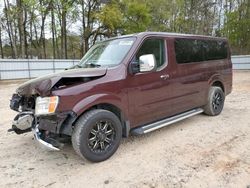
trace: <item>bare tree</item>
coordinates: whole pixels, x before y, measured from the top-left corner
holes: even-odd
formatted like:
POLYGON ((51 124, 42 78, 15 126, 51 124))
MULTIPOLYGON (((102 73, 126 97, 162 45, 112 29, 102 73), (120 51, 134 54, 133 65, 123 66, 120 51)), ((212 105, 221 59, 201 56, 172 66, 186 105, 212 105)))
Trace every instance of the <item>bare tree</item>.
POLYGON ((2 23, 0 26, 0 49, 1 53, 0 54, 1 54, 1 58, 4 58, 3 48, 2 41, 2 23))
POLYGON ((14 34, 12 24, 10 20, 10 5, 9 0, 4 0, 4 11, 7 24, 6 23, 7 27, 7 31, 10 43, 10 44, 12 51, 12 58, 16 58, 17 56, 17 54, 16 43, 14 34))

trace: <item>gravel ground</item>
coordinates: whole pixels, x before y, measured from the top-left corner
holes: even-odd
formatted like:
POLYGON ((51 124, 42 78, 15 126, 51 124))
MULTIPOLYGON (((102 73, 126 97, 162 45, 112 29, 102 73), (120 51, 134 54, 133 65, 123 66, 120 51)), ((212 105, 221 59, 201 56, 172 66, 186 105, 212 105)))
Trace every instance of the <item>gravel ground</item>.
POLYGON ((198 115, 170 126, 146 135, 124 139, 117 152, 108 160, 101 163, 91 163, 78 157, 74 152, 70 144, 66 145, 60 152, 48 152, 43 150, 35 144, 32 133, 28 133, 21 135, 6 132, 10 125, 15 113, 8 108, 10 96, 18 85, 18 81, 14 82, 0 82, 0 176, 0 187, 116 187, 151 187, 223 187, 230 188, 241 187, 246 188, 250 183, 250 71, 238 71, 234 73, 234 86, 233 91, 226 99, 224 111, 218 117, 211 117, 203 115, 198 115))

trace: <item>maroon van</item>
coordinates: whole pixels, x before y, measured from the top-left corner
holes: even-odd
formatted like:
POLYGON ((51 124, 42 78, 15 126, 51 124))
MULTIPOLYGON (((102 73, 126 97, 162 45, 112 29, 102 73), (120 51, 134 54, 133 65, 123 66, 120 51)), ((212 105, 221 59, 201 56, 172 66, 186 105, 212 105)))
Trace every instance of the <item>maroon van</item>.
POLYGON ((80 156, 95 162, 106 160, 116 151, 120 143, 121 138, 131 135, 141 135, 166 126, 197 114, 202 113, 213 116, 220 114, 223 108, 225 97, 232 91, 232 66, 229 45, 225 38, 169 33, 145 32, 136 34, 117 37, 98 43, 91 48, 77 65, 61 72, 48 75, 31 80, 18 87, 10 102, 10 108, 20 113, 13 120, 12 130, 19 134, 27 132, 32 130, 37 141, 43 146, 51 150, 59 150, 62 146, 64 141, 70 138, 74 149, 80 156))

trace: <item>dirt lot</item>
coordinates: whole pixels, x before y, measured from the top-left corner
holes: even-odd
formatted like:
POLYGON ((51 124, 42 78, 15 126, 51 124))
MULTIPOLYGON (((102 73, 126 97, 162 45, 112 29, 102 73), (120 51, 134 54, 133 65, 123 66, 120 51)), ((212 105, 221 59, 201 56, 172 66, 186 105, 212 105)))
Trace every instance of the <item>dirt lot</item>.
POLYGON ((224 110, 220 116, 214 117, 210 117, 203 115, 199 115, 146 135, 138 137, 132 137, 124 140, 115 155, 105 162, 94 164, 82 159, 75 154, 70 144, 66 145, 62 151, 58 152, 48 152, 43 150, 36 145, 31 133, 20 135, 7 132, 15 113, 9 109, 9 99, 13 91, 17 87, 18 83, 0 82, 0 178, 0 187, 116 187, 193 187, 247 187, 250 183, 250 72, 234 72, 234 91, 227 97, 224 110))

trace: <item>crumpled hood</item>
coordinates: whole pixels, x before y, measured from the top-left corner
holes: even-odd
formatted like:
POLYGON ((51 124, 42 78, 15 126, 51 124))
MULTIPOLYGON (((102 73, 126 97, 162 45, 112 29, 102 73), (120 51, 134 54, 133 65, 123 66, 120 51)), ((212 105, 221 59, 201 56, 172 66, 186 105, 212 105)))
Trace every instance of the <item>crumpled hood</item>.
POLYGON ((16 92, 20 95, 31 96, 29 95, 35 94, 39 94, 40 96, 44 96, 49 95, 52 88, 60 81, 65 78, 66 79, 72 79, 72 80, 77 78, 82 79, 86 78, 101 77, 105 75, 107 71, 107 68, 80 68, 78 69, 71 69, 60 72, 47 75, 30 80, 24 83, 17 88, 16 92))

